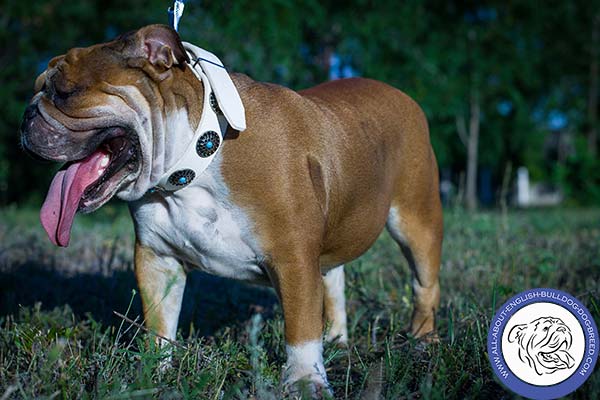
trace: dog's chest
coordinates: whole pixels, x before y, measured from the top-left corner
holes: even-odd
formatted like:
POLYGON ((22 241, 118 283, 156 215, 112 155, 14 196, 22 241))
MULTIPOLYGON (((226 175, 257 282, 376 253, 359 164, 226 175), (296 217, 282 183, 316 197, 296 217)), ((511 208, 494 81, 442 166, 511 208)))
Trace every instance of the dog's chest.
POLYGON ((227 192, 218 182, 209 180, 206 185, 189 187, 167 195, 157 193, 145 196, 142 200, 133 203, 129 206, 136 225, 136 234, 142 245, 150 247, 160 256, 167 256, 176 258, 188 265, 216 275, 254 282, 264 282, 266 277, 259 265, 261 254, 252 232, 249 220, 243 211, 228 200, 227 192))

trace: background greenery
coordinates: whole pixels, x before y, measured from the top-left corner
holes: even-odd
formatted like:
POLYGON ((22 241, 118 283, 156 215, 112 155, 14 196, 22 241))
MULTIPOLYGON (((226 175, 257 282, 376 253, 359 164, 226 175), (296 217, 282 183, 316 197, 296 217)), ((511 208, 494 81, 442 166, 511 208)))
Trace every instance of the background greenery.
MULTIPOLYGON (((299 90, 328 79, 331 54, 337 55, 343 65, 362 76, 383 80, 407 92, 423 106, 429 118, 434 147, 445 177, 464 189, 460 182, 466 181, 467 200, 475 201, 478 168, 492 177, 492 200, 498 201, 499 188, 506 172, 512 177, 518 166, 528 166, 534 180, 545 180, 561 187, 572 203, 600 204, 600 163, 598 159, 598 90, 600 35, 600 1, 485 1, 347 1, 313 0, 299 1, 271 0, 205 1, 191 0, 187 4, 180 30, 183 38, 217 53, 231 70, 247 73, 255 79, 277 82, 299 90), (547 144, 558 141, 563 143, 559 150, 547 144)), ((121 33, 152 23, 165 22, 169 0, 88 0, 84 1, 44 0, 18 1, 0 0, 0 205, 44 195, 52 168, 35 165, 18 150, 18 129, 22 112, 31 95, 34 77, 43 70, 50 58, 71 48, 109 40, 121 33)))
MULTIPOLYGON (((365 256, 347 266, 347 288, 350 335, 349 349, 326 346, 326 366, 337 397, 350 399, 477 398, 511 398, 494 378, 486 357, 485 334, 497 305, 521 290, 540 286, 560 288, 580 298, 600 322, 600 162, 597 154, 600 1, 416 1, 242 0, 238 1, 188 1, 181 25, 181 37, 217 53, 232 70, 299 89, 327 80, 331 72, 330 57, 335 54, 343 66, 357 74, 386 81, 412 95, 423 107, 430 121, 433 144, 444 176, 460 188, 467 186, 469 165, 492 176, 492 204, 499 203, 500 209, 467 214, 462 207, 447 207, 442 273, 442 304, 439 314, 440 344, 424 348, 403 334, 410 317, 410 271, 390 237, 383 235, 365 256), (534 178, 561 187, 569 205, 591 205, 597 208, 567 208, 523 211, 507 209, 499 187, 523 164, 534 178)), ((174 366, 163 374, 158 367, 164 355, 148 346, 147 334, 112 313, 117 311, 139 322, 141 311, 132 269, 133 229, 125 208, 113 204, 75 221, 72 245, 67 249, 52 248, 39 224, 38 209, 55 166, 33 162, 20 151, 18 133, 21 115, 30 97, 35 76, 44 70, 49 59, 70 49, 112 39, 119 34, 150 23, 165 22, 169 0, 89 1, 44 0, 0 1, 0 398, 280 398, 280 367, 284 361, 283 320, 273 291, 194 272, 188 277, 174 366)), ((600 399, 599 367, 573 399, 600 399)))

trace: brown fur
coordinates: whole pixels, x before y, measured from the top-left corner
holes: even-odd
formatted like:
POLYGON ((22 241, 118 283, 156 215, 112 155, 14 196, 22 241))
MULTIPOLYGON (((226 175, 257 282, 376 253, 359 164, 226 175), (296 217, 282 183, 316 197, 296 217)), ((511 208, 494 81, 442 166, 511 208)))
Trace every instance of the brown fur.
POLYGON ((152 29, 143 29, 134 33, 125 35, 112 42, 92 46, 85 48, 73 48, 64 55, 53 58, 49 63, 48 69, 35 80, 35 91, 40 91, 46 84, 53 95, 49 99, 44 96, 41 100, 45 111, 52 117, 60 120, 68 127, 76 131, 81 129, 74 124, 88 116, 87 110, 102 104, 106 104, 114 94, 110 88, 112 86, 136 85, 145 97, 155 99, 159 107, 159 116, 164 120, 166 115, 185 106, 191 126, 196 128, 200 121, 202 109, 202 85, 190 69, 189 65, 181 62, 176 68, 166 67, 161 63, 154 65, 146 58, 144 46, 152 29), (73 118, 72 125, 65 119, 65 115, 73 118), (146 75, 151 78, 151 84, 145 79, 146 75))
POLYGON ((431 149, 425 117, 417 104, 400 91, 382 83, 365 79, 353 79, 330 82, 299 93, 274 85, 257 83, 242 75, 233 75, 246 108, 249 129, 223 147, 223 175, 236 203, 250 214, 269 260, 270 271, 281 298, 286 321, 286 339, 292 344, 320 337, 322 329, 323 292, 320 275, 329 268, 353 260, 369 248, 383 229, 391 204, 402 210, 402 228, 409 240, 408 246, 420 262, 414 268, 421 286, 416 288, 416 306, 412 332, 421 335, 433 330, 433 313, 439 301, 437 282, 442 233, 441 209, 438 192, 437 166, 431 149))

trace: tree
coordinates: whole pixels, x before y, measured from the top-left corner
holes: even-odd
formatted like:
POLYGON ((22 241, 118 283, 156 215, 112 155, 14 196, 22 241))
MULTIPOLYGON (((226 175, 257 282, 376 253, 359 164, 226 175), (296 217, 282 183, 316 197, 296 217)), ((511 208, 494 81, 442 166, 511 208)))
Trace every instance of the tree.
MULTIPOLYGON (((431 139, 440 165, 445 170, 466 171, 466 203, 471 210, 477 204, 477 171, 481 166, 492 170, 499 181, 509 161, 516 165, 526 165, 537 179, 559 176, 558 182, 565 187, 577 182, 571 193, 580 197, 589 197, 600 178, 598 154, 599 17, 600 0, 567 2, 551 1, 543 6, 527 1, 477 3, 439 0, 365 1, 312 0, 305 2, 242 1, 189 2, 179 28, 184 39, 205 47, 219 55, 231 70, 247 73, 256 79, 275 82, 299 89, 327 80, 326 53, 332 49, 363 76, 383 80, 407 92, 424 108, 430 123, 431 139), (542 144, 546 135, 548 114, 558 111, 566 116, 569 130, 576 133, 584 148, 567 164, 550 168, 543 163, 542 144)), ((74 2, 55 0, 34 0, 27 2, 0 1, 3 12, 0 26, 0 204, 23 199, 33 193, 43 195, 39 181, 48 182, 48 166, 33 166, 18 150, 18 129, 22 112, 30 96, 34 77, 43 69, 50 58, 71 48, 111 39, 117 35, 149 23, 166 23, 169 0, 130 0, 125 7, 117 0, 74 2)))
MULTIPOLYGON (((492 132, 488 129, 500 125, 495 121, 508 117, 498 112, 498 104, 504 103, 510 106, 530 107, 538 95, 537 81, 532 76, 538 59, 527 53, 532 42, 531 37, 521 37, 530 32, 522 28, 526 21, 515 23, 514 9, 507 5, 482 6, 465 4, 460 2, 408 2, 402 3, 390 2, 373 9, 353 11, 361 15, 361 25, 343 24, 349 28, 348 37, 359 42, 359 68, 366 76, 387 81, 408 92, 423 106, 430 120, 432 139, 441 164, 448 164, 463 154, 466 173, 466 206, 471 210, 477 207, 477 171, 479 166, 481 134, 527 137, 530 132, 492 132), (523 92, 534 95, 530 103, 523 100, 523 92)), ((500 145, 509 141, 496 141, 496 146, 484 148, 485 160, 500 170, 504 167, 497 160, 507 156, 500 145)), ((530 118, 531 108, 526 112, 514 113, 513 118, 530 118)), ((510 150, 523 151, 518 148, 510 150)))

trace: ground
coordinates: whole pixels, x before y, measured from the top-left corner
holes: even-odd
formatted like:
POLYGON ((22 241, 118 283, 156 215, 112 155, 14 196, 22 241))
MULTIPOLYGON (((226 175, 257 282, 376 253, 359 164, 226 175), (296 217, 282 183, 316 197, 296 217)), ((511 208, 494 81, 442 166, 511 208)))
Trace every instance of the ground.
MULTIPOLYGON (((139 299, 132 270, 133 229, 125 208, 113 203, 91 216, 80 217, 75 225, 69 249, 54 249, 44 235, 33 207, 0 209, 0 398, 56 398, 275 399, 281 398, 281 366, 284 361, 283 320, 272 290, 196 273, 189 275, 180 323, 180 335, 173 353, 173 369, 158 369, 164 354, 151 347, 147 332, 116 315, 114 311, 141 322, 139 299)), ((569 292, 582 300, 600 323, 600 209, 558 209, 523 211, 466 213, 458 209, 445 210, 445 236, 441 277, 442 303, 438 315, 440 343, 426 346, 406 337, 411 308, 410 270, 390 237, 384 233, 369 252, 346 267, 350 346, 347 350, 331 345, 325 347, 325 365, 337 399, 477 398, 513 398, 494 378, 486 353, 487 328, 496 308, 510 296, 532 287, 553 287, 569 292)), ((583 399, 600 398, 600 373, 596 372, 572 397, 583 399)))

